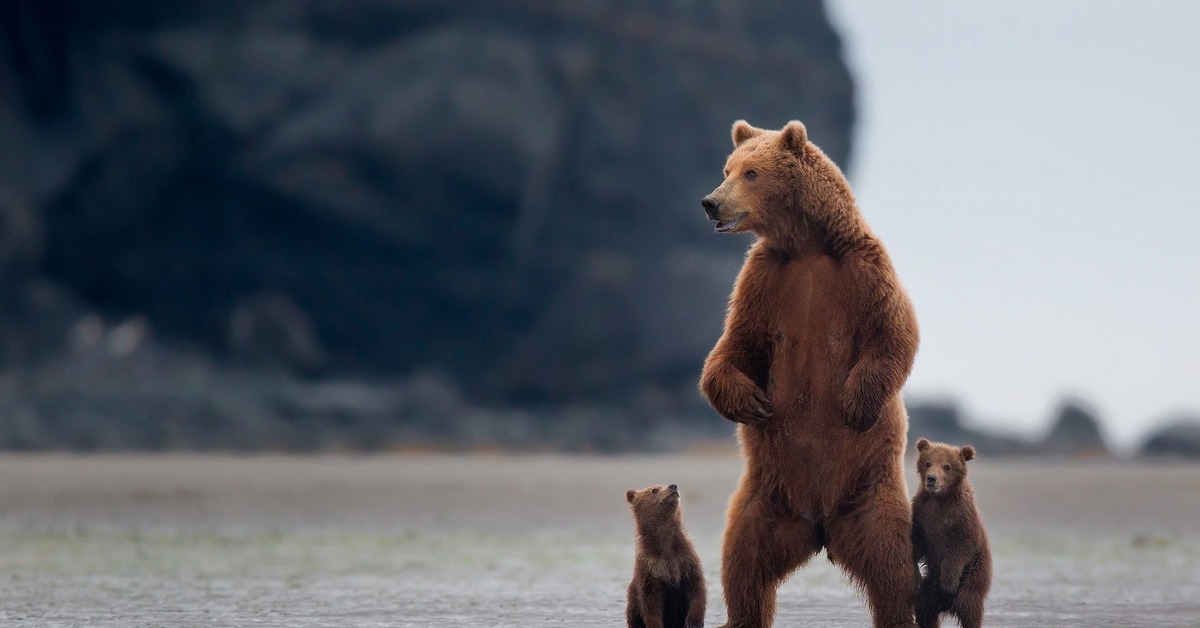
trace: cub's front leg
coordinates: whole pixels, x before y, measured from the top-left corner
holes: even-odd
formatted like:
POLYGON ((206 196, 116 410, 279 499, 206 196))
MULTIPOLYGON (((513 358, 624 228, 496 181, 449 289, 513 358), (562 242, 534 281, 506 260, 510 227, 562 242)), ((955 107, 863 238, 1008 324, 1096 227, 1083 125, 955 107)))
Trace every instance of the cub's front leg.
POLYGON ((957 594, 961 582, 966 561, 957 555, 943 560, 940 570, 940 585, 943 591, 950 594, 957 594))
POLYGON ((706 611, 707 594, 702 575, 697 566, 697 577, 692 579, 687 595, 688 608, 685 621, 685 628, 704 628, 704 623, 706 611))

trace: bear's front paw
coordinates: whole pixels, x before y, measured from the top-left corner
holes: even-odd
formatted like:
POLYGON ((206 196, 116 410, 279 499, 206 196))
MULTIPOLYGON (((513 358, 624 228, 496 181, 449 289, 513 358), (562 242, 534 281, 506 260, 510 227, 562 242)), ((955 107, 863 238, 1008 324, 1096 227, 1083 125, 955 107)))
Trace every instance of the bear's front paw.
POLYGON ((860 407, 847 412, 845 419, 846 426, 853 430, 861 433, 870 430, 877 423, 880 416, 880 409, 865 410, 860 407))
POLYGON ((736 422, 749 425, 761 424, 772 416, 771 404, 765 393, 756 385, 750 382, 750 389, 744 396, 745 400, 737 410, 727 417, 736 422))
POLYGON ((770 402, 765 393, 748 377, 739 371, 730 369, 722 379, 710 378, 705 380, 703 389, 712 406, 717 412, 730 421, 750 425, 760 424, 772 416, 770 402))
POLYGON ((727 419, 737 423, 749 425, 757 425, 763 423, 772 416, 769 401, 761 390, 754 386, 754 390, 739 395, 741 401, 725 404, 723 408, 718 408, 718 412, 727 419))
POLYGON ((882 410, 882 404, 872 399, 862 399, 852 393, 846 395, 843 403, 844 411, 844 422, 846 426, 853 430, 861 433, 870 430, 879 420, 882 410))

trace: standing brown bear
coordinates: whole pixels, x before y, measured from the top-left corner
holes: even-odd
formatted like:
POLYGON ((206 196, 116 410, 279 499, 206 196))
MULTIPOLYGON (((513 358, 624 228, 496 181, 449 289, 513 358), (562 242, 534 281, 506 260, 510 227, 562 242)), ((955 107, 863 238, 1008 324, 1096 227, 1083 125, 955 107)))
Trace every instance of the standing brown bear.
POLYGON ((626 491, 626 499, 631 505, 637 531, 637 540, 633 578, 628 589, 626 616, 628 628, 703 628, 706 608, 706 588, 700 561, 692 543, 684 531, 678 487, 673 484, 626 491))
POLYGON ((989 545, 967 476, 967 462, 974 458, 975 452, 972 446, 957 447, 920 438, 916 444, 918 451, 917 470, 921 487, 913 501, 913 539, 915 560, 926 565, 926 573, 921 583, 916 607, 918 624, 922 628, 938 628, 941 613, 952 613, 963 628, 979 628, 982 623, 985 599, 990 587, 992 566, 989 545))
POLYGON ((917 581, 912 562, 910 506, 902 467, 907 421, 900 390, 912 367, 919 340, 915 315, 882 243, 865 223, 849 185, 839 168, 808 138, 804 125, 794 120, 781 131, 761 130, 739 120, 732 128, 734 150, 726 162, 724 182, 701 203, 718 232, 751 232, 757 235, 733 289, 723 334, 705 362, 700 388, 714 410, 737 424, 746 467, 728 510, 722 561, 722 577, 729 627, 768 627, 773 621, 778 584, 823 548, 865 592, 876 627, 912 626, 917 581))

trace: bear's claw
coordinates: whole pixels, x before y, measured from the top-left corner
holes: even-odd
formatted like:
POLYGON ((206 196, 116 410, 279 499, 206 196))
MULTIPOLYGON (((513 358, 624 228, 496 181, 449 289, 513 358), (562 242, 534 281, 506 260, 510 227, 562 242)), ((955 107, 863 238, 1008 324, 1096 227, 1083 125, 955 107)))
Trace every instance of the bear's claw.
POLYGON ((749 406, 738 411, 730 418, 736 422, 751 425, 755 425, 760 424, 773 416, 773 414, 770 409, 769 402, 765 400, 761 393, 755 392, 754 400, 749 406))
POLYGON ((726 419, 740 424, 755 425, 764 422, 773 415, 769 398, 754 382, 741 372, 732 371, 725 381, 706 378, 703 387, 705 394, 716 411, 726 419))

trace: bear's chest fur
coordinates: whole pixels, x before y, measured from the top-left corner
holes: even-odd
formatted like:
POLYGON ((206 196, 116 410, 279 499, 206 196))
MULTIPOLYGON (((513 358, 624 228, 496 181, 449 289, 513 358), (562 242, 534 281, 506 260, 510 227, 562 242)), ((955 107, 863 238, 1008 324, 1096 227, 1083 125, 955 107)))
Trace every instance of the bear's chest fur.
POLYGON ((810 414, 814 412, 824 413, 833 409, 837 391, 844 380, 855 357, 847 309, 846 275, 834 260, 826 256, 815 255, 806 258, 775 263, 764 287, 768 299, 767 344, 770 350, 767 392, 777 412, 810 414))

